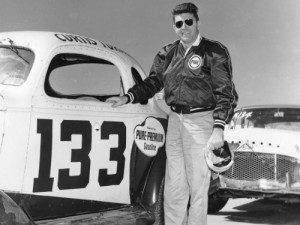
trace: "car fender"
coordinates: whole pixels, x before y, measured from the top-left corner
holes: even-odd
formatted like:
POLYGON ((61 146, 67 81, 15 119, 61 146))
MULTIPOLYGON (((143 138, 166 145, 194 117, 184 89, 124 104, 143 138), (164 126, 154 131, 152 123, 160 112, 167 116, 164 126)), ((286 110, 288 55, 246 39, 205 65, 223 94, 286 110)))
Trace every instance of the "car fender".
POLYGON ((165 170, 166 162, 166 158, 165 149, 161 149, 157 156, 153 161, 150 166, 150 169, 146 180, 145 185, 142 191, 141 198, 141 203, 145 208, 150 210, 154 208, 156 203, 159 199, 159 194, 162 183, 164 179, 165 170))

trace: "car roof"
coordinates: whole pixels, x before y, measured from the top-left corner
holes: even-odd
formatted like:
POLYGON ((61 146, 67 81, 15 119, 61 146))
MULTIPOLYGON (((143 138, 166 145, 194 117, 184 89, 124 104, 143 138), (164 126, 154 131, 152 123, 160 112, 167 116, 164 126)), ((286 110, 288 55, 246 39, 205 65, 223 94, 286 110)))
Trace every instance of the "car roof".
POLYGON ((69 46, 90 47, 94 47, 98 49, 107 51, 117 55, 122 58, 129 59, 135 62, 135 59, 126 52, 115 46, 96 40, 96 39, 77 34, 72 34, 60 32, 44 31, 14 31, 10 32, 0 32, 0 44, 8 45, 12 43, 15 45, 18 45, 30 48, 36 51, 41 49, 46 50, 52 51, 51 50, 61 46, 69 46))
POLYGON ((300 105, 283 104, 271 104, 273 105, 269 104, 271 105, 252 105, 240 107, 235 110, 236 111, 238 111, 248 109, 256 109, 265 108, 263 109, 270 108, 293 108, 300 109, 300 105))

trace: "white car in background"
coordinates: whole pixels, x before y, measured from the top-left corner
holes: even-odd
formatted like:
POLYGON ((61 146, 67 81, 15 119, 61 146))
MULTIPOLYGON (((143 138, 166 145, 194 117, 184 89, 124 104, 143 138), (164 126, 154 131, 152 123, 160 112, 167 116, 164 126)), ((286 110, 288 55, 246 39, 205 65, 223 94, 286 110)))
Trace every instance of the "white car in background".
POLYGON ((262 106, 244 107, 236 110, 233 118, 225 131, 225 138, 228 143, 236 146, 234 153, 234 162, 231 168, 218 176, 219 182, 219 190, 211 196, 219 205, 214 212, 216 212, 224 206, 229 198, 262 198, 280 200, 289 203, 300 203, 300 106, 274 105, 272 106, 262 106))

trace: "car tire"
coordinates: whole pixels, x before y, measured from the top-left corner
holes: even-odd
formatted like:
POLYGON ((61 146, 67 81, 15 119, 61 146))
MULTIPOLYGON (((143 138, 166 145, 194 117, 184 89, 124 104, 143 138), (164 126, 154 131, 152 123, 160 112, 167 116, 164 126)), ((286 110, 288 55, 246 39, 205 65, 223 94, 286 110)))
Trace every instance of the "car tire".
POLYGON ((164 225, 164 208, 163 204, 164 200, 163 198, 164 186, 164 179, 162 179, 160 186, 158 195, 158 199, 155 205, 154 213, 155 217, 155 221, 153 225, 164 225))
POLYGON ((225 206, 229 199, 230 198, 224 197, 219 197, 215 194, 211 194, 213 195, 209 195, 208 202, 208 214, 213 214, 218 212, 225 206))

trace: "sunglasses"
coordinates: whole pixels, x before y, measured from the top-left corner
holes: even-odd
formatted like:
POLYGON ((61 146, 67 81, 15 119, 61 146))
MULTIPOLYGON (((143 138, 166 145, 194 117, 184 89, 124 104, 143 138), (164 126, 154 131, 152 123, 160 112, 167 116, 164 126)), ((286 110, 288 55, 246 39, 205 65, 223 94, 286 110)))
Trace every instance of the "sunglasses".
POLYGON ((180 29, 183 25, 183 22, 187 25, 190 26, 192 26, 194 21, 192 20, 194 19, 187 19, 183 21, 178 21, 175 23, 176 28, 180 29))

